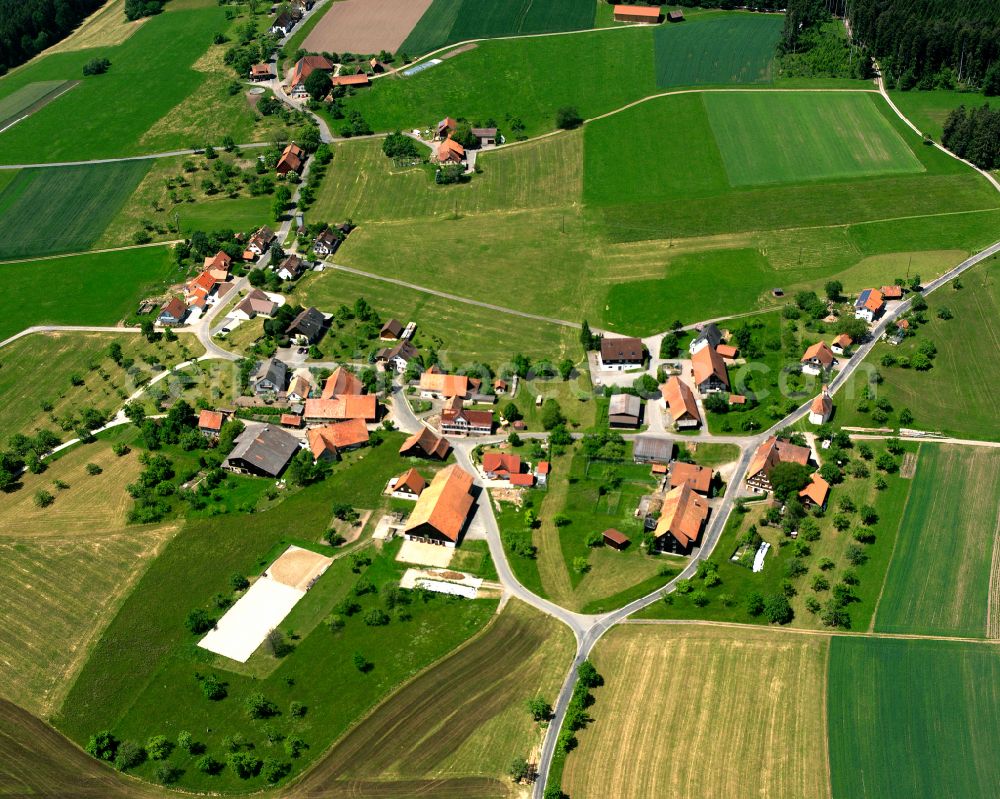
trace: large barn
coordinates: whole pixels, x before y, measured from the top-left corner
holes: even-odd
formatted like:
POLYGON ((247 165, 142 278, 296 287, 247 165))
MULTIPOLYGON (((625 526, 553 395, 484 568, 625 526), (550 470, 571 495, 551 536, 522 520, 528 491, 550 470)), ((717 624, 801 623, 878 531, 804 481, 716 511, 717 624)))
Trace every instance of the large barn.
POLYGON ((464 528, 474 501, 471 492, 473 477, 454 463, 440 471, 422 492, 404 530, 405 539, 455 548, 464 528))

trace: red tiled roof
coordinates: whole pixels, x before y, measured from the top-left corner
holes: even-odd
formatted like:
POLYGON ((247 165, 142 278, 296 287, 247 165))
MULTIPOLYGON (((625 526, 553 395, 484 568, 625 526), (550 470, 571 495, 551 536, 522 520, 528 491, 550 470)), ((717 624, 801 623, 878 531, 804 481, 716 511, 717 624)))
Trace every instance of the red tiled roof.
POLYGON ((743 405, 747 403, 747 399, 744 395, 734 394, 730 394, 728 399, 729 405, 743 405))
POLYGON ((716 352, 724 358, 733 359, 738 355, 738 348, 734 346, 726 344, 720 344, 716 346, 716 352))
POLYGON ((324 451, 342 449, 367 443, 369 439, 369 433, 364 422, 358 419, 353 419, 348 421, 308 430, 307 435, 309 445, 314 457, 318 457, 324 451))
POLYGON ((609 528, 602 533, 604 539, 622 547, 630 542, 630 539, 619 531, 613 528, 609 528))
POLYGON ((322 399, 331 399, 344 395, 363 395, 364 387, 360 379, 341 365, 327 379, 324 385, 322 393, 322 399))
POLYGON ((413 467, 399 477, 393 487, 394 492, 406 489, 411 493, 418 495, 423 491, 427 484, 426 479, 413 467))
POLYGON ((811 454, 809 449, 780 440, 775 436, 771 436, 762 443, 755 452, 746 474, 749 479, 763 471, 767 473, 779 462, 793 462, 806 465, 811 454))
POLYGON ((375 395, 345 395, 330 399, 306 399, 304 415, 307 419, 335 420, 360 419, 367 421, 374 421, 377 414, 377 404, 375 395))
POLYGON ((405 528, 406 533, 425 524, 429 525, 444 537, 454 542, 457 541, 473 503, 473 498, 470 492, 473 482, 473 477, 462 469, 456 463, 438 472, 429 486, 421 494, 405 528))
POLYGON ((550 471, 550 463, 547 461, 540 461, 537 465, 535 470, 537 474, 543 475, 547 475, 550 471))
POLYGON ((643 17, 651 19, 658 19, 660 15, 660 6, 655 6, 614 5, 614 16, 628 16, 643 17))
POLYGON ((657 525, 653 533, 655 538, 660 538, 669 533, 680 543, 686 547, 695 542, 700 534, 703 525, 708 516, 709 508, 707 500, 693 491, 689 485, 683 484, 673 489, 665 496, 657 525))
POLYGON ((722 357, 711 346, 703 346, 692 355, 692 363, 695 383, 699 386, 713 375, 719 379, 725 386, 729 386, 728 374, 722 357))
POLYGON ((533 486, 535 481, 534 475, 526 473, 527 474, 511 474, 509 478, 509 482, 511 486, 533 486))
POLYGON ((800 360, 804 363, 814 359, 819 361, 823 366, 828 367, 835 361, 835 357, 832 351, 825 341, 819 341, 808 348, 800 360))
POLYGON ((418 447, 430 457, 445 458, 450 450, 450 446, 445 438, 439 436, 428 428, 424 427, 421 431, 412 435, 404 442, 399 451, 399 455, 404 455, 414 448, 418 447))
POLYGON ((284 413, 280 417, 280 423, 284 426, 294 427, 297 428, 302 427, 303 423, 303 419, 300 415, 284 413))
POLYGON ((204 409, 200 411, 198 425, 202 429, 218 432, 221 428, 224 422, 224 414, 212 410, 204 409))
POLYGON ((489 473, 504 473, 508 475, 513 475, 521 472, 521 460, 518 455, 505 453, 493 452, 483 453, 482 464, 483 471, 489 473))
POLYGON ((830 488, 829 483, 817 473, 811 474, 811 482, 803 489, 799 493, 799 497, 810 500, 816 504, 822 506, 826 501, 830 488))
POLYGON ((469 378, 464 375, 455 375, 445 374, 435 370, 428 370, 421 375, 419 385, 420 390, 440 394, 445 397, 464 397, 468 392, 469 378))
POLYGON ((900 299, 902 296, 902 287, 894 285, 890 286, 881 286, 881 294, 887 299, 900 299))
POLYGON ((368 74, 344 75, 337 76, 332 78, 332 84, 339 86, 355 86, 360 85, 365 86, 369 85, 370 81, 368 74))
POLYGON ((674 422, 685 417, 700 421, 700 416, 694 395, 690 388, 676 376, 671 376, 660 388, 663 398, 667 405, 668 410, 674 422))
POLYGON ((711 468, 696 465, 683 462, 675 462, 670 473, 670 484, 671 488, 686 484, 699 493, 707 494, 710 488, 713 472, 711 468))

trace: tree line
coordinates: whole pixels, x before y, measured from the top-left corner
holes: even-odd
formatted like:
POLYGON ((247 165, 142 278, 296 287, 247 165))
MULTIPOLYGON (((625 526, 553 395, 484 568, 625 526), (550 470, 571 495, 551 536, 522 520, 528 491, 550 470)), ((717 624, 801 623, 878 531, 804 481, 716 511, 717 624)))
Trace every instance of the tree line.
POLYGON ((41 51, 66 37, 83 19, 101 6, 105 0, 0 0, 0 75, 9 69, 25 62, 41 51))
POLYGON ((980 168, 989 170, 1000 168, 1000 109, 992 110, 988 104, 979 108, 967 108, 963 105, 951 112, 944 125, 942 137, 942 144, 957 155, 970 161, 980 168))
MULTIPOLYGON (((992 90, 994 94, 1000 93, 1000 4, 992 0, 852 0, 849 5, 849 19, 854 40, 869 51, 878 59, 887 80, 900 89, 952 88, 956 83, 992 90)), ((845 0, 826 0, 827 9, 836 13, 842 10, 845 0)), ((814 4, 823 0, 791 0, 789 11, 802 2, 814 4)))

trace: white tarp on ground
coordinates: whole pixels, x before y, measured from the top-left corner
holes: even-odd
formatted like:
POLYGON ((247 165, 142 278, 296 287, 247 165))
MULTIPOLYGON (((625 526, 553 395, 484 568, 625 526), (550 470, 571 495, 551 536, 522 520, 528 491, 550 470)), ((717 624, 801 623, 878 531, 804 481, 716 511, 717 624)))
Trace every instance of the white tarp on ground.
POLYGON ((256 581, 219 621, 216 628, 211 631, 199 642, 198 646, 244 664, 267 636, 288 614, 299 600, 305 595, 305 591, 283 584, 265 576, 256 581))
POLYGON ((762 571, 764 564, 765 557, 771 545, 767 542, 762 542, 755 555, 752 571, 755 573, 762 571))

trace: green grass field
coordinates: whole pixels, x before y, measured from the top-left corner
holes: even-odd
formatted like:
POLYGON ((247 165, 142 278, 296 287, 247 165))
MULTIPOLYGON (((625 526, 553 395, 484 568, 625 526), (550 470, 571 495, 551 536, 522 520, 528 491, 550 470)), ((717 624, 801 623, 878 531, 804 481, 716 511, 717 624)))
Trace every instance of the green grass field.
POLYGON ((976 108, 988 103, 995 104, 995 100, 979 93, 942 90, 927 91, 890 91, 890 96, 899 109, 922 131, 932 136, 936 142, 940 142, 943 126, 949 114, 961 105, 971 108, 976 108))
POLYGON ((571 205, 579 201, 581 190, 582 133, 574 132, 492 152, 483 152, 476 163, 484 170, 465 185, 437 186, 430 172, 422 166, 395 170, 392 161, 383 154, 379 140, 349 142, 338 146, 310 212, 311 217, 337 221, 350 218, 356 223, 423 217, 489 213, 495 211, 571 205))
MULTIPOLYGON (((353 789, 356 795, 372 789, 371 782, 389 782, 378 795, 400 780, 448 780, 441 788, 447 790, 452 781, 473 778, 502 780, 512 759, 540 741, 541 730, 523 709, 528 699, 538 696, 553 700, 573 656, 573 639, 567 628, 527 606, 514 601, 473 641, 394 693, 368 717, 340 740, 296 789, 303 795, 353 789)), ((508 795, 502 785, 495 785, 496 796, 508 795)))
MULTIPOLYGON (((210 73, 197 71, 191 67, 211 46, 213 35, 229 28, 222 7, 200 3, 197 7, 167 7, 165 13, 150 19, 121 44, 101 49, 101 54, 113 63, 107 74, 83 78, 82 65, 94 55, 93 51, 60 52, 45 56, 0 80, 0 102, 31 83, 82 78, 81 84, 0 135, 0 158, 7 163, 33 163, 121 156, 204 143, 205 126, 198 130, 185 129, 186 121, 180 118, 168 129, 140 144, 142 137, 163 117, 196 92, 204 89, 210 73)), ((244 141, 250 133, 253 124, 242 95, 231 97, 222 92, 223 99, 212 102, 211 124, 222 124, 227 132, 244 141)), ((195 98, 187 112, 188 119, 203 105, 203 98, 195 98)))
POLYGON ((8 310, 0 322, 0 340, 33 325, 47 324, 66 325, 114 325, 134 312, 138 301, 144 297, 161 293, 167 280, 176 275, 176 268, 169 249, 165 247, 152 247, 115 252, 58 257, 15 264, 0 264, 0 275, 7 280, 8 310))
MULTIPOLYGON (((439 598, 407 606, 411 619, 395 612, 390 627, 370 627, 360 619, 369 608, 382 607, 381 592, 400 577, 404 568, 393 560, 399 545, 389 545, 363 574, 378 590, 358 597, 363 612, 348 618, 345 627, 334 635, 323 622, 360 577, 351 573, 348 559, 337 561, 280 627, 296 650, 280 660, 261 650, 243 667, 195 648, 196 637, 185 631, 184 618, 195 607, 212 607, 212 595, 228 591, 229 576, 235 571, 256 575, 292 540, 314 547, 331 522, 331 502, 345 501, 358 508, 380 507, 382 485, 402 467, 396 451, 404 436, 393 433, 381 447, 362 453, 320 484, 295 493, 272 509, 255 514, 201 519, 189 522, 144 574, 96 646, 57 715, 56 725, 80 742, 96 729, 110 727, 122 738, 144 741, 151 735, 190 729, 217 759, 224 759, 223 736, 239 733, 256 745, 256 754, 288 761, 280 743, 267 744, 266 727, 301 735, 311 748, 290 763, 294 774, 322 753, 340 733, 402 682, 482 628, 496 608, 496 601, 439 598), (265 725, 249 721, 243 707, 244 696, 259 689, 278 705, 280 714, 265 725), (215 704, 203 697, 194 674, 213 672, 228 684, 228 697, 215 704), (359 672, 350 661, 359 650, 375 665, 369 673, 359 672), (308 706, 305 716, 297 719, 287 712, 293 699, 308 706), (331 674, 336 674, 337 701, 329 701, 331 674)), ((177 752, 171 761, 184 771, 179 784, 201 790, 243 791, 263 783, 262 777, 244 783, 228 768, 214 778, 198 772, 190 755, 177 752)), ((146 763, 137 773, 152 779, 154 765, 146 763)))
MULTIPOLYGON (((917 334, 895 347, 883 342, 876 345, 869 359, 877 364, 885 354, 911 357, 923 339, 932 341, 938 350, 932 368, 925 372, 898 367, 880 367, 885 380, 879 387, 878 397, 887 399, 892 407, 887 424, 898 425, 898 413, 908 407, 915 418, 909 426, 965 438, 1000 440, 1000 425, 997 421, 1000 403, 992 388, 999 380, 995 357, 1000 311, 1000 261, 993 257, 960 277, 963 288, 957 291, 952 285, 944 286, 928 298, 927 324, 918 327, 917 334), (940 308, 949 308, 954 319, 942 320, 936 315, 940 308)), ((851 402, 838 409, 838 424, 868 427, 879 426, 872 421, 869 413, 858 412, 856 402, 851 402)))
POLYGON ((149 161, 131 161, 94 165, 20 170, 13 181, 0 192, 0 258, 4 260, 86 250, 96 241, 148 171, 149 161))
POLYGON ((520 118, 525 125, 524 135, 533 136, 555 128, 555 110, 565 105, 575 105, 585 119, 604 113, 656 91, 653 66, 652 30, 642 26, 625 30, 581 33, 576 35, 479 42, 477 46, 412 77, 376 81, 369 91, 359 92, 344 105, 359 110, 375 131, 403 130, 433 126, 444 114, 483 121, 493 117, 504 135, 513 138, 506 124, 511 116, 520 118), (615 65, 615 79, 608 79, 609 65, 615 65))
POLYGON ((772 68, 775 49, 783 23, 782 15, 736 14, 663 27, 657 29, 654 35, 656 80, 660 89, 687 86, 769 83, 772 78, 772 68))
POLYGON ((985 636, 990 598, 990 574, 998 519, 996 499, 1000 494, 1000 453, 989 448, 927 444, 921 446, 914 482, 900 527, 894 554, 876 617, 875 629, 880 632, 976 637, 985 636), (948 519, 945 525, 935 520, 948 519))
POLYGON ((178 363, 190 356, 200 355, 204 350, 193 336, 179 337, 176 342, 160 341, 150 345, 143 336, 89 333, 51 333, 26 336, 0 349, 0 393, 13 397, 23 386, 32 385, 32 401, 6 403, 0 410, 0 428, 10 433, 19 432, 30 435, 39 429, 46 428, 65 438, 74 437, 74 420, 81 409, 91 407, 109 414, 121 407, 127 397, 154 374, 150 361, 162 366, 178 363), (119 342, 124 358, 133 359, 132 370, 129 374, 106 355, 111 342, 119 342), (73 385, 73 377, 81 380, 81 385, 73 385), (45 364, 45 369, 38 370, 38 363, 45 364))
POLYGON ((585 29, 593 26, 596 8, 593 0, 551 0, 545 3, 534 3, 529 0, 497 0, 491 3, 480 0, 435 0, 398 49, 412 56, 431 51, 448 44, 472 39, 585 29))
POLYGON ((730 185, 735 187, 777 183, 797 183, 811 180, 856 178, 863 176, 922 172, 924 168, 902 138, 875 105, 884 101, 865 94, 782 93, 738 94, 705 94, 704 100, 713 133, 720 150, 730 185))
POLYGON ((1000 657, 995 646, 953 642, 888 640, 836 637, 831 641, 827 701, 831 782, 833 799, 868 796, 883 799, 910 799, 914 797, 967 797, 992 795, 1000 776, 1000 713, 1000 657))

